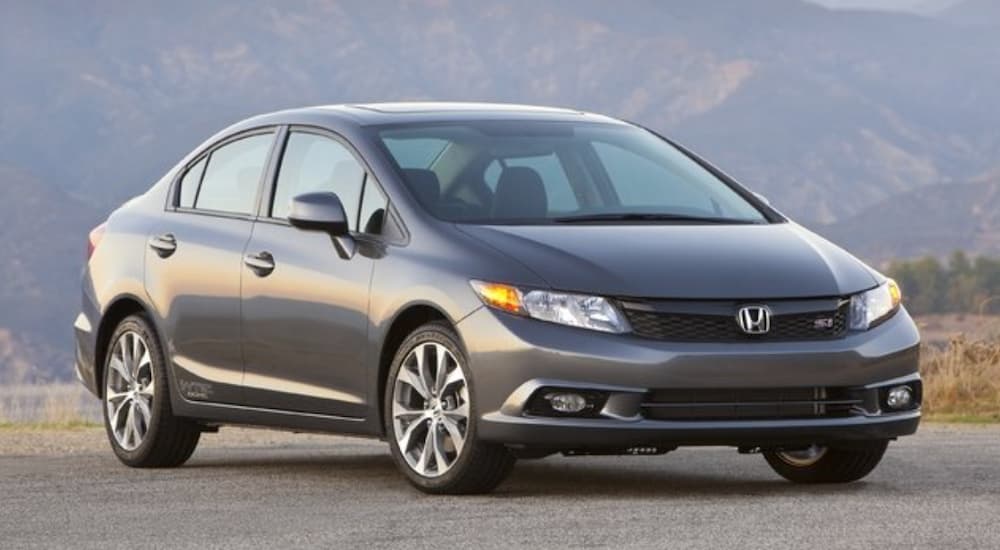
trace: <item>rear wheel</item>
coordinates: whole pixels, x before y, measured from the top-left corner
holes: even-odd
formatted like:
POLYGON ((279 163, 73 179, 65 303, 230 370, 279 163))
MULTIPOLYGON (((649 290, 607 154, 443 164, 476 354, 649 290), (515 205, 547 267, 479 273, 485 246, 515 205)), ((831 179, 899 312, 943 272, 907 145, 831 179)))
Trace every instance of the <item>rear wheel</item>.
POLYGON ((509 473, 516 459, 504 446, 482 442, 477 439, 474 395, 465 355, 461 349, 458 338, 450 326, 442 322, 433 322, 420 327, 403 342, 393 361, 386 387, 384 409, 385 426, 394 460, 413 485, 425 492, 447 494, 468 494, 489 492, 502 482, 509 473))
POLYGON ((764 455, 768 463, 776 473, 793 482, 800 483, 845 483, 855 481, 863 478, 873 471, 883 457, 888 445, 888 441, 879 441, 842 448, 814 445, 805 449, 767 452, 764 455))
POLYGON ((104 417, 107 434, 113 450, 121 462, 132 467, 173 467, 184 463, 196 449, 201 430, 191 421, 174 417, 171 410, 164 355, 156 335, 148 321, 142 315, 133 315, 123 320, 112 335, 104 366, 104 417))

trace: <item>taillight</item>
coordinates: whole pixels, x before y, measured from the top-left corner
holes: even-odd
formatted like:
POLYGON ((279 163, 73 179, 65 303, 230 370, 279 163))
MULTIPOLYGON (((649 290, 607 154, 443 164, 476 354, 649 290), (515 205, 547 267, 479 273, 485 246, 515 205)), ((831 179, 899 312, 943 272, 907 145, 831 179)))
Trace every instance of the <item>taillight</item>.
POLYGON ((107 223, 105 222, 96 227, 88 234, 87 258, 89 260, 100 243, 105 233, 107 223))

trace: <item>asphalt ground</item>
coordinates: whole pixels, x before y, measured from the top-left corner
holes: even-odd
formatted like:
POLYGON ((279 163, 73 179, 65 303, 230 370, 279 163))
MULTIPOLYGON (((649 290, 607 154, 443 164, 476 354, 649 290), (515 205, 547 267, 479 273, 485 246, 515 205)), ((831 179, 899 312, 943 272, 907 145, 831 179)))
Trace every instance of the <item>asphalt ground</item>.
POLYGON ((186 466, 168 470, 133 470, 120 465, 110 452, 102 429, 52 430, 0 429, 0 548, 92 548, 116 546, 147 548, 321 547, 328 548, 623 548, 1000 548, 1000 426, 923 425, 918 434, 893 443, 879 468, 863 482, 834 486, 797 486, 779 479, 760 456, 742 456, 726 448, 684 449, 659 457, 556 457, 519 463, 511 477, 493 495, 468 497, 433 497, 417 492, 397 473, 384 443, 369 440, 227 428, 207 436, 186 466))

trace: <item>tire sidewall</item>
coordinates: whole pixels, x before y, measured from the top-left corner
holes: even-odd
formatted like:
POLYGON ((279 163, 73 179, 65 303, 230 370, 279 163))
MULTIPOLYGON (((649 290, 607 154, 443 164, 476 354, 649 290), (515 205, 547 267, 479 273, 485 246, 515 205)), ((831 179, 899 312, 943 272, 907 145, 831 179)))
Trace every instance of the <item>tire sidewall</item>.
POLYGON ((468 468, 473 454, 473 446, 477 444, 477 423, 478 414, 476 394, 471 372, 468 365, 468 358, 456 333, 448 326, 436 322, 421 326, 408 337, 399 348, 393 359, 385 387, 383 408, 384 428, 393 458, 400 470, 417 486, 431 490, 441 490, 456 484, 468 468), (463 450, 456 461, 445 474, 435 477, 423 476, 412 470, 398 446, 392 414, 392 409, 397 375, 404 360, 411 351, 419 345, 428 342, 444 345, 455 357, 465 377, 469 400, 469 414, 463 450))
POLYGON ((143 463, 151 452, 158 435, 164 406, 164 400, 168 397, 165 372, 165 364, 159 340, 148 321, 142 315, 132 315, 123 320, 116 328, 110 340, 103 367, 101 401, 105 430, 114 452, 121 461, 129 465, 137 465, 143 463), (144 339, 151 358, 151 371, 155 386, 149 426, 141 444, 136 449, 129 451, 120 446, 116 440, 111 427, 106 398, 108 378, 111 370, 110 365, 114 347, 122 335, 128 331, 136 332, 144 339))
POLYGON ((764 457, 773 470, 784 478, 797 483, 847 483, 859 480, 870 474, 880 462, 888 446, 888 441, 875 440, 848 448, 829 447, 824 455, 813 464, 802 466, 792 464, 786 461, 775 452, 766 452, 764 457), (845 463, 854 465, 845 469, 845 463))

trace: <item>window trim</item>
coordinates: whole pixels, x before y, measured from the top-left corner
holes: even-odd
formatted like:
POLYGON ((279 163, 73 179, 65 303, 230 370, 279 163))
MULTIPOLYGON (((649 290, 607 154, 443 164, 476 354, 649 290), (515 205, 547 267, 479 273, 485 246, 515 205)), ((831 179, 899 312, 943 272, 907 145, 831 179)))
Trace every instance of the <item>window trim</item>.
POLYGON ((269 125, 241 131, 222 138, 205 147, 179 170, 171 182, 171 186, 167 194, 167 199, 164 209, 167 212, 202 215, 215 217, 246 220, 252 220, 256 219, 263 190, 270 172, 278 137, 282 126, 269 125), (198 184, 196 195, 195 206, 200 193, 204 178, 211 162, 211 155, 217 150, 236 141, 254 136, 272 134, 272 140, 265 164, 258 182, 253 208, 247 213, 228 212, 194 207, 183 207, 179 205, 181 190, 181 181, 188 172, 202 160, 206 160, 206 165, 198 184))

